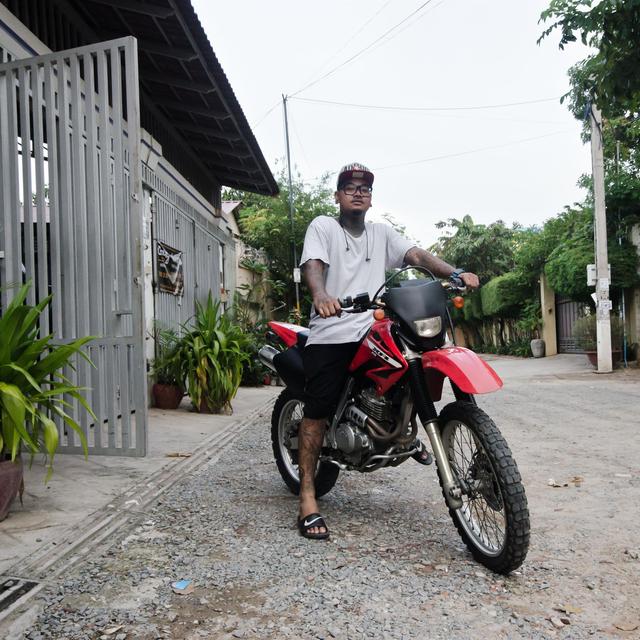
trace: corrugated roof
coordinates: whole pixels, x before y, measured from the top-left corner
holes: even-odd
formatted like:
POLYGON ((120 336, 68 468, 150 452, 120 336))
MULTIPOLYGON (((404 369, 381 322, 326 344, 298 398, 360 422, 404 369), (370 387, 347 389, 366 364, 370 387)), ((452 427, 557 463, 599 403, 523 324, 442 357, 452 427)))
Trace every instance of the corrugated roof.
POLYGON ((171 127, 183 142, 192 162, 219 184, 266 195, 278 194, 278 187, 232 88, 215 54, 190 0, 69 0, 69 4, 87 23, 96 35, 105 40, 131 34, 138 39, 140 80, 143 90, 142 98, 150 109, 157 128, 171 127))

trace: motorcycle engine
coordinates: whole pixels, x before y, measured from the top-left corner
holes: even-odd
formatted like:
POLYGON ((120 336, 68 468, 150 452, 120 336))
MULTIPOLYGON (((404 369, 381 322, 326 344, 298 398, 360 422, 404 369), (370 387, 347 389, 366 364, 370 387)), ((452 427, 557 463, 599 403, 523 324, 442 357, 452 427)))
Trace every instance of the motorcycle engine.
POLYGON ((359 406, 365 413, 378 422, 387 425, 392 428, 394 422, 392 404, 384 397, 377 396, 372 388, 366 388, 361 393, 359 397, 359 406))
POLYGON ((345 454, 350 461, 354 463, 365 454, 369 454, 375 450, 375 444, 364 428, 365 419, 368 415, 382 425, 389 425, 389 429, 393 428, 393 416, 391 404, 387 399, 378 397, 372 389, 364 389, 356 399, 356 403, 346 409, 344 415, 345 419, 337 426, 335 433, 335 440, 338 449, 345 454))

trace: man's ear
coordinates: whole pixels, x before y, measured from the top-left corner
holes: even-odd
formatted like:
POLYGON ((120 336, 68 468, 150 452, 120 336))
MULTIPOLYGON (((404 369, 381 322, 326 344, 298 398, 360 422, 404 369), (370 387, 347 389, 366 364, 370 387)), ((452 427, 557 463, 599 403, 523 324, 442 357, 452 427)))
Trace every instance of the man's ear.
POLYGON ((339 196, 338 191, 335 191, 334 196, 334 200, 337 205, 339 202, 339 196))

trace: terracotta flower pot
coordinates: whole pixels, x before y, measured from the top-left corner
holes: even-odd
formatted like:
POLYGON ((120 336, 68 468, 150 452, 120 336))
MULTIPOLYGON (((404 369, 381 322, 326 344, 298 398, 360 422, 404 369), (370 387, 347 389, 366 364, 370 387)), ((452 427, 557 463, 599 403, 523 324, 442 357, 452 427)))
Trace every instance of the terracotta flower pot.
POLYGON ((19 493, 23 477, 23 469, 22 460, 20 458, 14 462, 7 460, 0 461, 0 521, 4 520, 7 516, 11 505, 15 498, 19 493))
POLYGON ((182 389, 178 386, 155 383, 152 388, 152 393, 154 401, 154 406, 161 409, 177 409, 181 402, 184 394, 182 389))

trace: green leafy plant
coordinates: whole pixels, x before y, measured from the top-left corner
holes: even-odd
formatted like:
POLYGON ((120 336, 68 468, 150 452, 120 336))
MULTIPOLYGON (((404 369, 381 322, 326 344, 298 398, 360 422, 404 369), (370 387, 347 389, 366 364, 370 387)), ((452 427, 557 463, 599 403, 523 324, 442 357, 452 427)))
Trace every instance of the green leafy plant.
MULTIPOLYGON (((591 314, 576 320, 573 329, 573 336, 579 347, 586 351, 597 351, 597 318, 595 314, 591 314)), ((611 328, 611 347, 613 351, 618 351, 622 349, 623 335, 623 325, 621 319, 617 316, 612 315, 610 318, 611 328)))
POLYGON ((179 345, 179 355, 185 372, 188 385, 188 393, 195 410, 216 413, 231 410, 231 400, 235 397, 242 378, 242 364, 250 356, 246 350, 247 339, 239 326, 233 323, 229 316, 221 311, 220 300, 213 301, 210 292, 206 305, 196 302, 196 311, 192 326, 183 325, 184 333, 179 345))
POLYGON ((31 284, 27 283, 21 287, 0 318, 0 458, 15 461, 24 446, 33 458, 36 453, 43 452, 49 456, 49 467, 46 479, 51 478, 53 458, 60 441, 55 419, 77 432, 86 456, 87 445, 85 436, 79 424, 67 411, 71 400, 75 400, 95 419, 95 415, 81 394, 82 388, 73 384, 61 371, 66 367, 73 367, 74 359, 79 356, 91 362, 81 349, 93 337, 84 337, 67 344, 52 344, 52 335, 39 337, 38 319, 51 301, 50 295, 35 306, 25 303, 31 284))
POLYGON ((183 364, 180 355, 180 338, 178 334, 174 329, 155 327, 154 332, 156 355, 151 366, 151 373, 155 381, 160 384, 177 386, 184 390, 185 384, 185 373, 183 364))

